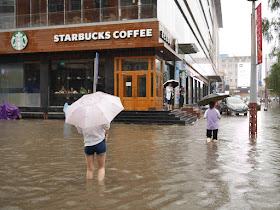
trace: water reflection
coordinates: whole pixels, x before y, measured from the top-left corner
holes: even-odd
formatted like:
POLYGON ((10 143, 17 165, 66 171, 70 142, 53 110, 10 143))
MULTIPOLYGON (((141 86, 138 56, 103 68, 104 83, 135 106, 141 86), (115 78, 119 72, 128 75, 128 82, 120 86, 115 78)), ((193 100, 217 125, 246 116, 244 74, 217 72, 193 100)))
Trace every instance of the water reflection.
POLYGON ((64 138, 66 139, 70 139, 72 134, 72 128, 73 126, 69 124, 65 123, 64 124, 64 138))
POLYGON ((251 140, 248 135, 248 117, 242 116, 224 116, 220 123, 218 143, 205 144, 205 133, 206 121, 200 120, 193 126, 128 125, 122 124, 112 124, 107 144, 106 176, 104 182, 99 183, 95 180, 85 180, 86 166, 83 151, 83 139, 73 126, 65 124, 60 120, 30 120, 0 121, 0 154, 1 158, 0 183, 0 208, 29 209, 129 209, 198 209, 202 208, 219 209, 264 209, 268 208, 277 209, 280 205, 279 186, 280 188, 279 163, 280 157, 279 126, 280 108, 275 108, 265 112, 258 112, 258 135, 256 140, 251 140))

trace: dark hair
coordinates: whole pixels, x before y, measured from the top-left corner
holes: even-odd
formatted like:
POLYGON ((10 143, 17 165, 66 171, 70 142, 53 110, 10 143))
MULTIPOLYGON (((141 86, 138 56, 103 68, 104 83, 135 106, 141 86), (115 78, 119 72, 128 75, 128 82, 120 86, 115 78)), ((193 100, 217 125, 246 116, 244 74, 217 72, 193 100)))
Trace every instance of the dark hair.
POLYGON ((214 108, 215 104, 215 102, 214 101, 210 101, 210 103, 209 104, 211 109, 214 108))

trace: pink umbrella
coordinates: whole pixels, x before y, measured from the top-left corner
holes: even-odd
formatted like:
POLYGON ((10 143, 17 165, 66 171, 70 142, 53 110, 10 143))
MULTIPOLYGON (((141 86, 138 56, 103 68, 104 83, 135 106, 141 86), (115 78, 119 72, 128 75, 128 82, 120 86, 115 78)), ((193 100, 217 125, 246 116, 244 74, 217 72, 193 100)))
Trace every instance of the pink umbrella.
POLYGON ((66 123, 74 125, 79 127, 85 129, 96 126, 110 123, 124 108, 119 97, 108 94, 101 92, 96 92, 96 93, 85 95, 71 105, 66 109, 66 123))

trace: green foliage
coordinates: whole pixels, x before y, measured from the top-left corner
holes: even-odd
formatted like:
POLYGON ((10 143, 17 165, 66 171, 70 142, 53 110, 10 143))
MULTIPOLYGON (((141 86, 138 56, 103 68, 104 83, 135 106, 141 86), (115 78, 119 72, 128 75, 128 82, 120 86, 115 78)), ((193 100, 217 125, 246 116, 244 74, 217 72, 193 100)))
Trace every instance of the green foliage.
POLYGON ((279 63, 275 63, 271 68, 270 74, 268 78, 268 88, 270 89, 274 89, 270 92, 277 94, 278 95, 280 95, 280 63, 278 62, 279 63))
POLYGON ((268 0, 268 4, 270 7, 272 12, 275 11, 277 11, 280 7, 280 1, 278 0, 268 0))
POLYGON ((268 6, 270 9, 272 13, 277 14, 270 20, 266 19, 268 18, 263 18, 262 24, 263 28, 263 35, 265 39, 269 42, 275 41, 275 44, 270 54, 271 57, 275 57, 277 58, 277 62, 271 67, 270 73, 268 77, 268 88, 273 90, 270 92, 280 95, 280 0, 268 0, 268 6))
POLYGON ((263 18, 262 22, 263 32, 263 37, 269 42, 275 41, 275 46, 272 50, 270 54, 270 56, 275 57, 276 55, 277 57, 280 52, 280 0, 268 0, 268 7, 269 7, 271 12, 274 13, 274 18, 273 18, 270 20, 266 19, 268 18, 263 18))

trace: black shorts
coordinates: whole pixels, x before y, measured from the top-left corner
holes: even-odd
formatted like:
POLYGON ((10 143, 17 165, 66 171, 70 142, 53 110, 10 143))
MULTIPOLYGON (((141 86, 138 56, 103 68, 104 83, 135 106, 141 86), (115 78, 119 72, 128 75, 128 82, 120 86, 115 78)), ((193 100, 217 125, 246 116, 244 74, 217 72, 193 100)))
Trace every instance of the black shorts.
POLYGON ((169 99, 171 100, 167 100, 167 104, 172 105, 173 103, 173 99, 169 99))
POLYGON ((106 143, 104 139, 103 141, 95 145, 91 146, 86 146, 84 147, 84 151, 86 155, 94 155, 95 152, 97 155, 101 155, 106 153, 106 143))
POLYGON ((210 138, 212 137, 212 131, 213 131, 213 139, 216 139, 217 141, 218 129, 214 130, 210 130, 207 129, 206 135, 209 139, 210 138))

